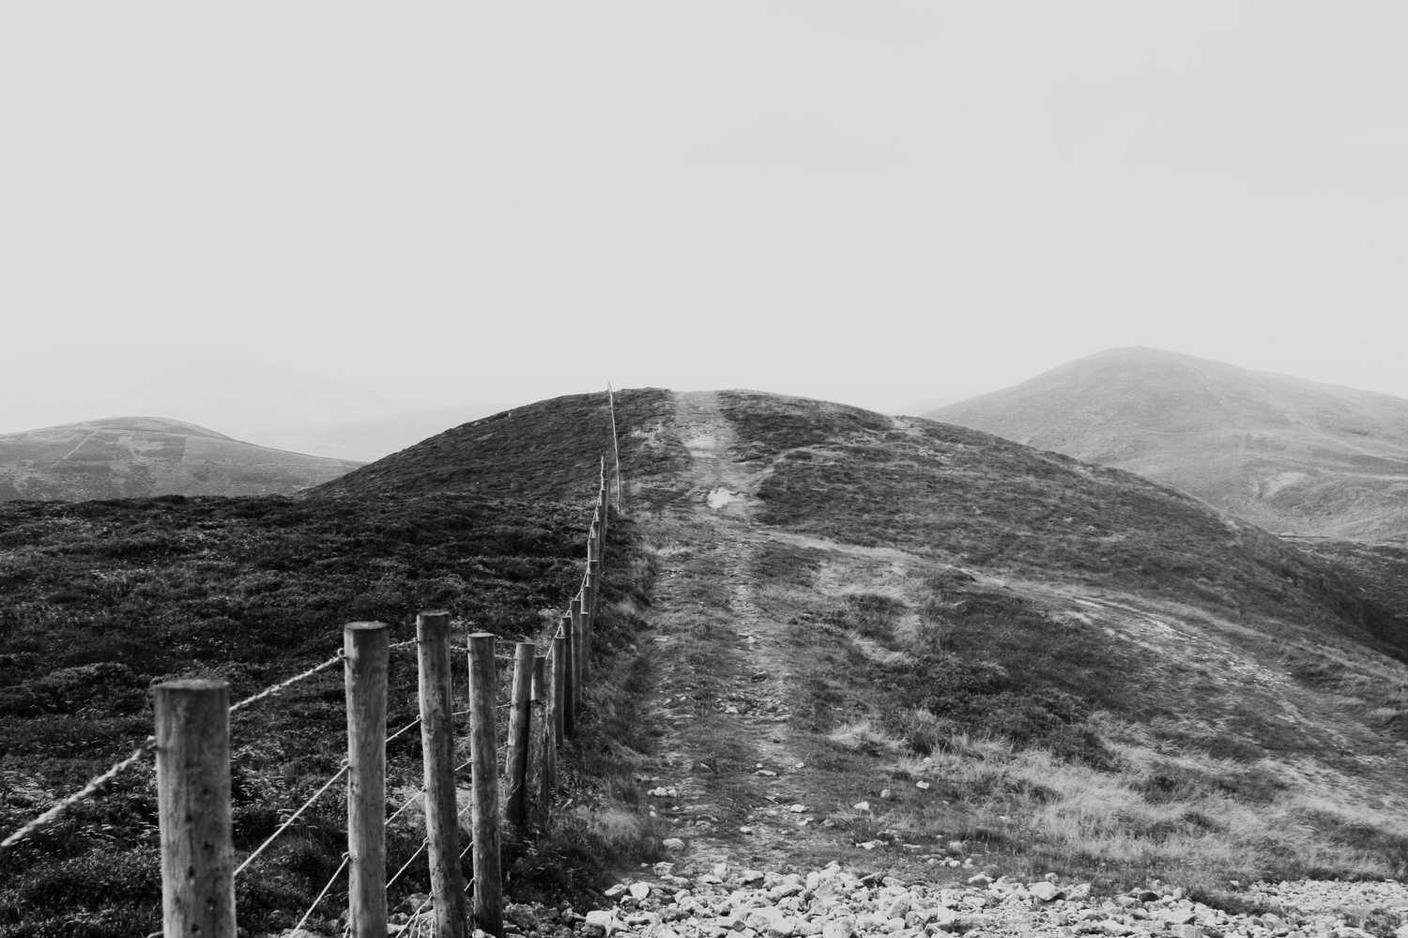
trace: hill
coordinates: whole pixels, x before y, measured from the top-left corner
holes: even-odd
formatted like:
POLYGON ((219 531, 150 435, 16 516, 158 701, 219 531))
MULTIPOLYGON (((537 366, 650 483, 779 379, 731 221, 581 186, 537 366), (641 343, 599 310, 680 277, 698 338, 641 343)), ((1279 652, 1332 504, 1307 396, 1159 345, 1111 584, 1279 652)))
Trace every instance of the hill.
POLYGON ((1177 487, 1273 531, 1374 541, 1408 537, 1408 400, 1246 369, 1185 355, 1140 348, 1111 350, 1069 363, 1016 386, 937 409, 927 415, 1091 462, 1119 467, 1177 487))
POLYGON ((289 494, 329 480, 359 466, 356 462, 305 455, 242 442, 203 427, 171 419, 147 417, 118 417, 0 435, 0 500, 81 500, 180 495, 188 496, 289 494))
MULTIPOLYGON (((1408 593, 1391 580, 1404 566, 1402 552, 1299 547, 1165 485, 952 425, 752 392, 684 394, 639 389, 616 397, 628 516, 612 522, 603 631, 583 740, 571 749, 560 826, 517 858, 511 885, 519 897, 571 895, 578 911, 612 871, 657 859, 662 836, 680 841, 676 872, 810 870, 833 859, 862 872, 947 885, 978 870, 1093 882, 1098 896, 1157 878, 1210 902, 1245 908, 1260 901, 1233 883, 1300 877, 1379 878, 1408 875, 1408 699, 1408 593)), ((227 674, 240 694, 320 660, 348 618, 383 618, 404 634, 418 605, 446 605, 459 622, 515 637, 535 635, 567 598, 610 419, 599 394, 554 399, 459 426, 299 497, 0 505, 0 749, 0 823, 7 829, 110 762, 150 728, 149 681, 174 672, 227 674)), ((145 934, 156 901, 150 788, 134 781, 0 861, 0 936, 145 934)), ((256 844, 337 764, 341 693, 331 680, 288 693, 279 707, 246 715, 236 726, 236 849, 256 844)), ((256 935, 287 927, 337 865, 341 805, 334 800, 238 888, 243 921, 256 935)), ((412 823, 393 831, 393 863, 410 856, 417 836, 412 823)), ((412 868, 392 902, 425 890, 423 868, 412 868)), ((413 778, 415 749, 392 751, 400 779, 413 778)), ((402 710, 413 707, 408 671, 400 672, 402 710)))
POLYGON ((740 854, 757 868, 802 868, 833 859, 932 878, 956 858, 1001 872, 1038 877, 1049 871, 1125 887, 1156 877, 1229 903, 1228 883, 1307 876, 1386 877, 1408 872, 1408 805, 1398 780, 1408 765, 1408 735, 1401 729, 1408 650, 1408 607, 1402 594, 1369 578, 1391 567, 1328 553, 1318 557, 1167 486, 959 427, 805 400, 733 392, 677 396, 675 418, 654 435, 660 448, 684 448, 690 464, 635 480, 636 523, 661 566, 650 622, 660 633, 666 755, 645 770, 680 792, 672 815, 691 824, 695 848, 712 857, 740 854))
MULTIPOLYGON (((561 612, 579 581, 600 456, 611 451, 604 397, 565 398, 493 420, 499 459, 476 439, 486 431, 474 424, 424 444, 445 460, 446 480, 430 475, 417 447, 353 485, 306 497, 164 497, 78 502, 0 501, 0 830, 8 833, 126 753, 152 731, 151 684, 174 676, 215 676, 229 680, 235 700, 326 659, 339 647, 347 621, 384 620, 405 640, 418 609, 450 610, 460 644, 466 632, 485 627, 506 640, 534 638, 561 612)), ((14 850, 0 853, 0 937, 118 938, 160 929, 154 783, 149 761, 14 850)), ((242 854, 260 843, 327 778, 346 751, 341 675, 334 669, 243 712, 232 723, 235 840, 242 854)), ((339 788, 237 884, 242 926, 262 935, 289 929, 335 870, 345 844, 346 803, 339 788)), ((567 815, 565 832, 510 868, 519 889, 554 888, 569 895, 600 875, 581 858, 604 863, 625 847, 653 848, 648 824, 613 824, 604 835, 589 818, 567 815)), ((648 564, 630 563, 630 525, 613 524, 607 553, 617 567, 604 588, 608 609, 599 629, 603 679, 639 666, 631 641, 639 621, 613 604, 640 605, 648 564)), ((637 732, 599 707, 571 769, 573 794, 581 799, 614 780, 616 771, 593 753, 602 733, 630 742, 637 732)), ((390 796, 401 800, 419 788, 418 733, 389 746, 390 796)), ((389 721, 402 725, 417 713, 414 654, 393 660, 389 721)), ((645 427, 669 409, 663 391, 618 395, 618 416, 645 427)), ((414 855, 423 817, 410 811, 387 834, 396 864, 414 855)), ((392 893, 395 902, 426 888, 424 869, 411 871, 392 893)), ((330 918, 345 899, 345 878, 328 900, 330 918)), ((622 456, 633 459, 633 442, 626 439, 622 456)))

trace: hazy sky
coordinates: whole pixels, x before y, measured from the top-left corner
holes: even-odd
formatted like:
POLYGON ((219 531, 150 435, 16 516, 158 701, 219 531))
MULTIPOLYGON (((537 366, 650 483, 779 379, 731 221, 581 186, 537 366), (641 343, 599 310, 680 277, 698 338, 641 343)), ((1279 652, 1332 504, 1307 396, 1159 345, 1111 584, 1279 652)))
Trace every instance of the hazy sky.
POLYGON ((603 386, 758 387, 899 410, 994 389, 1104 347, 1142 344, 1408 396, 1405 253, 1408 238, 1407 5, 1397 2, 901 2, 893 0, 383 4, 301 2, 8 4, 0 7, 0 431, 134 411, 179 417, 250 436, 268 428, 443 404, 508 403, 603 386))

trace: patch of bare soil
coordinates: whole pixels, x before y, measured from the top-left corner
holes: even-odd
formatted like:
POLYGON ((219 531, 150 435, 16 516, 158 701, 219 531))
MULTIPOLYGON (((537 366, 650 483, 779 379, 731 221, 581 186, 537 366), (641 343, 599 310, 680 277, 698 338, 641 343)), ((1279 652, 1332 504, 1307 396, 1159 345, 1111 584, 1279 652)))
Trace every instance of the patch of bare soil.
POLYGON ((826 558, 809 589, 834 596, 855 588, 886 589, 905 579, 903 568, 912 558, 899 551, 869 549, 799 537, 758 523, 756 489, 766 472, 735 459, 735 433, 713 393, 678 394, 674 428, 692 459, 681 495, 673 504, 637 516, 648 547, 659 557, 660 573, 650 616, 658 670, 651 715, 663 724, 658 761, 646 783, 652 808, 686 844, 686 860, 701 868, 725 860, 778 869, 810 864, 820 857, 868 856, 830 817, 876 795, 858 778, 838 792, 834 780, 821 782, 805 761, 815 745, 793 726, 800 651, 788 638, 786 597, 760 595, 759 551, 771 544, 802 546, 826 558))

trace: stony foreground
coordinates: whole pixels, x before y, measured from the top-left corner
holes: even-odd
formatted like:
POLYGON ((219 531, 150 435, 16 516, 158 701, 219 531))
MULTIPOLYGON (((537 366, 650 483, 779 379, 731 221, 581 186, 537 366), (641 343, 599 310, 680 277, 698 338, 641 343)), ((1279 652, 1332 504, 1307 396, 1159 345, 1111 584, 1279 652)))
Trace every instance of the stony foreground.
POLYGON ((1307 882, 1260 885, 1247 890, 1246 899, 1275 913, 1234 915, 1187 899, 1181 889, 1154 887, 1112 897, 1091 897, 1089 885, 1046 880, 1031 882, 975 875, 966 884, 944 885, 851 873, 834 864, 806 875, 768 873, 717 866, 709 873, 687 879, 674 875, 672 863, 657 864, 654 875, 608 889, 601 908, 581 914, 572 910, 516 905, 508 909, 509 930, 523 935, 556 938, 819 938, 986 936, 1154 935, 1181 938, 1268 938, 1283 936, 1408 938, 1408 888, 1398 883, 1307 882))

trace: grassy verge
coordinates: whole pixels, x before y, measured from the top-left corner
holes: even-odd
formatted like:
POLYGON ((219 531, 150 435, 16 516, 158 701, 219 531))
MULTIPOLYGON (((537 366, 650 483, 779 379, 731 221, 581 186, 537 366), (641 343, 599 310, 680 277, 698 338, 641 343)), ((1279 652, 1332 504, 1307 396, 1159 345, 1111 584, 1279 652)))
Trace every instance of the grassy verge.
POLYGON ((1408 763, 1400 722, 1405 631, 1390 591, 1367 589, 1350 566, 1332 566, 1180 495, 1124 473, 1089 467, 955 427, 898 423, 836 406, 740 394, 726 398, 745 455, 767 473, 760 491, 764 522, 790 535, 758 556, 761 602, 791 625, 798 666, 797 726, 814 740, 808 766, 835 776, 817 783, 836 797, 832 826, 855 842, 870 842, 890 860, 943 857, 950 841, 995 872, 1075 875, 1114 889, 1158 877, 1227 903, 1234 883, 1288 877, 1399 877, 1408 873, 1408 810, 1397 780, 1408 763))

